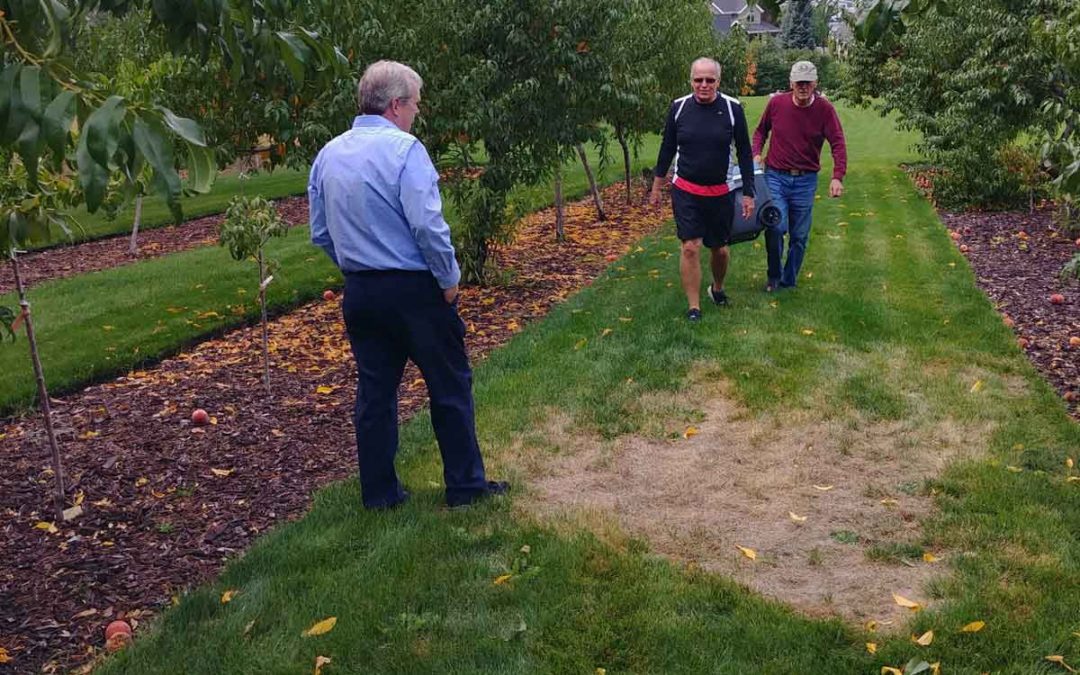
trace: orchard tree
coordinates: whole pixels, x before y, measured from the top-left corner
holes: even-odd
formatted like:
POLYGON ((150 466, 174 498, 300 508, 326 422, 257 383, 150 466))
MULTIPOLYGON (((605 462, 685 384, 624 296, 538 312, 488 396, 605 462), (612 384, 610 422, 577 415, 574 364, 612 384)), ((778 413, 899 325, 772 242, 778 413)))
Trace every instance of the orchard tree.
POLYGON ((0 181, 0 221, 6 225, 0 236, 0 252, 12 265, 20 298, 21 320, 25 324, 56 475, 56 516, 61 519, 64 496, 63 468, 52 425, 48 394, 37 348, 30 306, 21 282, 18 258, 19 249, 46 236, 52 227, 69 228, 68 209, 82 202, 91 214, 103 205, 111 178, 119 175, 123 190, 133 191, 145 167, 149 172, 150 186, 163 197, 178 221, 181 217, 179 167, 186 168, 192 190, 208 190, 215 172, 214 156, 197 121, 177 114, 157 101, 126 97, 117 92, 111 80, 94 75, 71 58, 70 47, 84 26, 103 12, 117 15, 144 10, 149 31, 159 31, 170 51, 202 60, 219 58, 230 85, 243 92, 269 90, 282 92, 314 77, 331 78, 339 74, 343 60, 320 36, 290 23, 294 3, 286 0, 253 0, 228 5, 217 0, 191 0, 182 3, 145 0, 0 0, 0 38, 5 46, 0 73, 0 181))
POLYGON ((282 220, 273 204, 261 197, 236 196, 231 200, 220 228, 219 243, 228 249, 233 259, 238 261, 251 260, 257 264, 259 277, 258 294, 261 318, 264 383, 268 396, 271 392, 269 367, 270 361, 268 343, 268 321, 266 299, 266 291, 278 266, 277 262, 266 257, 265 247, 271 238, 286 236, 289 225, 282 220))

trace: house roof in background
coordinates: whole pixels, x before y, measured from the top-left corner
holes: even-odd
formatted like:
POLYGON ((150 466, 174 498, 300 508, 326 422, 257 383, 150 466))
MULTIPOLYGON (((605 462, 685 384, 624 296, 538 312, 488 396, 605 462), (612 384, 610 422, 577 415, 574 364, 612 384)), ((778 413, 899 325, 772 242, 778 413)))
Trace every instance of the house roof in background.
POLYGON ((735 15, 741 12, 748 4, 746 0, 710 0, 710 11, 715 15, 722 15, 726 14, 735 15))

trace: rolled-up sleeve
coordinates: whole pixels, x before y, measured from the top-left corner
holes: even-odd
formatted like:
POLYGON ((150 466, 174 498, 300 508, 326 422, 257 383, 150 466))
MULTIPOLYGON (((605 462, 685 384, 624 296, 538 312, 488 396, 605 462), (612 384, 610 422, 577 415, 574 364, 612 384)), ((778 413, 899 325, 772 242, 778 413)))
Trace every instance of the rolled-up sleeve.
POLYGON ((409 150, 400 180, 401 201, 406 219, 420 251, 441 288, 446 289, 458 285, 461 275, 451 240, 450 229, 443 216, 441 198, 438 187, 438 174, 424 146, 416 141, 409 150))
POLYGON ((328 229, 326 217, 325 203, 321 193, 319 176, 320 170, 320 164, 317 158, 313 164, 309 176, 308 189, 310 234, 311 242, 324 250, 333 262, 340 267, 333 242, 328 229))

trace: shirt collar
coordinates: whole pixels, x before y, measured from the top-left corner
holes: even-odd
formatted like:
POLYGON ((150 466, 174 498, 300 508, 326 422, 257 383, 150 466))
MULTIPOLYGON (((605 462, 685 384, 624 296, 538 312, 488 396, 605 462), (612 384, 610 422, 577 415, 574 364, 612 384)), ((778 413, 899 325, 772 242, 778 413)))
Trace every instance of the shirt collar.
POLYGON ((398 128, 391 121, 380 115, 366 114, 355 116, 352 128, 369 127, 377 127, 398 128))

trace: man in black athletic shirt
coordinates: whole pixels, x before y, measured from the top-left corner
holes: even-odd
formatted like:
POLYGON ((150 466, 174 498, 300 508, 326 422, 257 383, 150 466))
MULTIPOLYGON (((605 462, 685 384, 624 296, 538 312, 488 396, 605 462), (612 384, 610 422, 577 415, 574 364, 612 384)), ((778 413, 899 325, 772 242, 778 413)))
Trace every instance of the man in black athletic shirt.
MULTIPOLYGON (((737 99, 717 92, 721 66, 715 61, 704 57, 694 61, 691 67, 692 94, 676 99, 670 107, 656 164, 650 202, 656 204, 668 170, 674 161, 671 196, 678 237, 681 241, 680 272, 688 303, 687 317, 691 322, 700 320, 700 285, 701 281, 700 250, 703 243, 710 250, 713 281, 709 288, 709 296, 716 305, 726 305, 729 301, 723 286, 729 259, 729 242, 735 206, 727 178, 731 145, 735 144, 741 175, 754 176, 750 139, 743 107, 737 99)), ((753 180, 743 184, 742 215, 748 219, 754 210, 753 180)))

